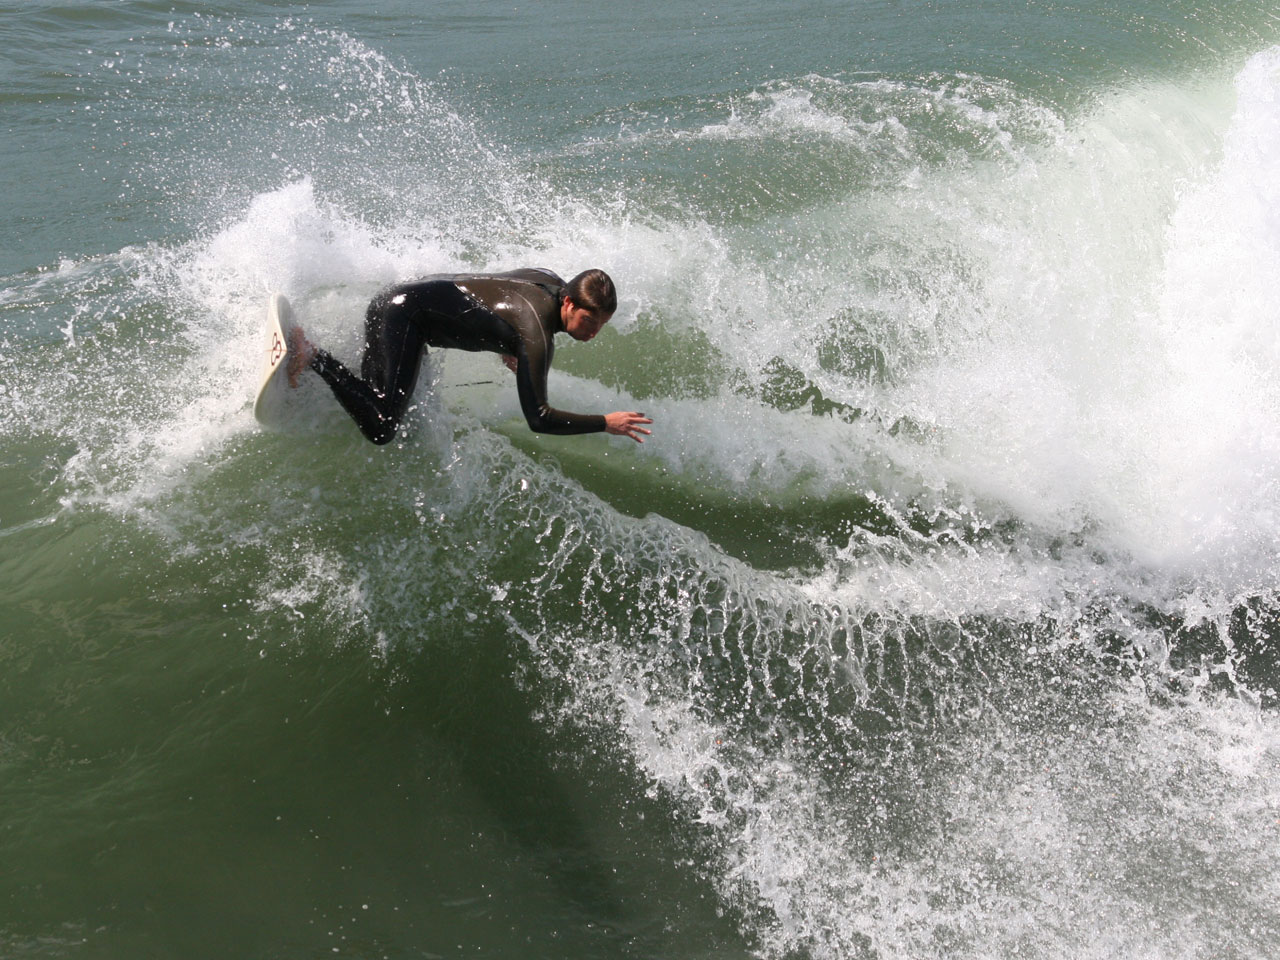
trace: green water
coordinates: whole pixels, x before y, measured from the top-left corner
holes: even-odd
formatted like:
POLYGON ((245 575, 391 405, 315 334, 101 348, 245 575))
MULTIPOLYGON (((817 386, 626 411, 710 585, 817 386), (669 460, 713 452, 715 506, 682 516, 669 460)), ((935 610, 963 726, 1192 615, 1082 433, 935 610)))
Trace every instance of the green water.
POLYGON ((1107 958, 1270 957, 1279 931, 1280 731, 1275 712, 1280 380, 1274 306, 1280 275, 1280 23, 1266 4, 926 3, 409 5, 238 3, 222 7, 129 1, 0 5, 0 756, 0 957, 1107 958), (266 294, 286 292, 315 337, 354 361, 364 303, 384 284, 426 272, 604 266, 622 291, 618 316, 593 344, 562 343, 550 386, 555 406, 577 411, 642 409, 656 420, 650 442, 531 435, 496 359, 433 352, 402 435, 385 449, 367 445, 314 379, 303 386, 314 415, 292 435, 262 432, 249 413, 266 294))

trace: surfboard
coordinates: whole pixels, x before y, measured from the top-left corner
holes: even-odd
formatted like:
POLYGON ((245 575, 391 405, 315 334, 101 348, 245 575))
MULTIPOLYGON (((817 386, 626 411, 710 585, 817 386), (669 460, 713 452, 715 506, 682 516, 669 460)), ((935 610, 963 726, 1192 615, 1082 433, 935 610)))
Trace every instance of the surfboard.
POLYGON ((274 293, 268 300, 265 324, 265 339, 260 381, 253 408, 255 418, 265 426, 281 429, 287 427, 299 402, 298 391, 290 388, 287 375, 288 359, 290 355, 289 337, 297 322, 287 299, 282 294, 274 293))

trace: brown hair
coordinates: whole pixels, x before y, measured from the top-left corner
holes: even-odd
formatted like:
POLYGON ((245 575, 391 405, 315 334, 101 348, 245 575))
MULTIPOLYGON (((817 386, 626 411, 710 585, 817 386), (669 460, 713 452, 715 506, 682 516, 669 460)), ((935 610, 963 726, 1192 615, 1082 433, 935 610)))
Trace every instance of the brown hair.
POLYGON ((592 314, 607 318, 615 312, 617 307, 617 297, 613 282, 607 273, 599 269, 589 269, 572 278, 565 287, 564 293, 575 306, 589 310, 592 314))

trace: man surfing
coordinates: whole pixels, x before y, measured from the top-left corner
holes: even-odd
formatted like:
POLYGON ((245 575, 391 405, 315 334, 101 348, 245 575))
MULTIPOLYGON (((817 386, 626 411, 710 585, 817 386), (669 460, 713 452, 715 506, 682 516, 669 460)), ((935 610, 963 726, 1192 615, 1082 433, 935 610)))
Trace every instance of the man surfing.
POLYGON ((642 442, 652 420, 634 411, 588 416, 556 410, 548 404, 546 383, 554 351, 554 335, 563 331, 578 341, 591 341, 616 311, 616 292, 611 278, 601 269, 586 270, 566 283, 550 270, 531 268, 504 273, 433 276, 391 286, 374 297, 366 312, 364 349, 359 378, 328 353, 308 342, 299 326, 292 331, 287 373, 292 387, 306 367, 317 372, 365 436, 376 445, 391 441, 408 406, 427 346, 499 353, 515 374, 521 408, 532 431, 557 434, 605 432, 642 442))

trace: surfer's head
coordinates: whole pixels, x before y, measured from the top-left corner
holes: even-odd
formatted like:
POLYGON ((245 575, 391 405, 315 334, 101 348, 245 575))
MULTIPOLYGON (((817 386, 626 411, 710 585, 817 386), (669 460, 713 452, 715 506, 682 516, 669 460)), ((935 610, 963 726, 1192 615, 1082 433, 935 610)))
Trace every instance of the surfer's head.
POLYGON ((564 328, 575 340, 586 341, 592 339, 616 311, 617 301, 615 286, 607 273, 599 269, 590 269, 577 275, 566 285, 561 304, 561 318, 564 328))

